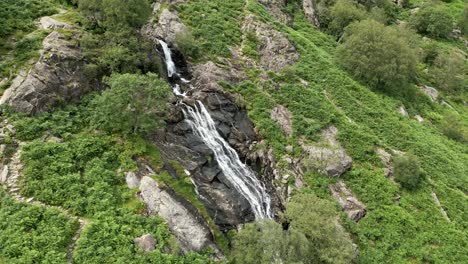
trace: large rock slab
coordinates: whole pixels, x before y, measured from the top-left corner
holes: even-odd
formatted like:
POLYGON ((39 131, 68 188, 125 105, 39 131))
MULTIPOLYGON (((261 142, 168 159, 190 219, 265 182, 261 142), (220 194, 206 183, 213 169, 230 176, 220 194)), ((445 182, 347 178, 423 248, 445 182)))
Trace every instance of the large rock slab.
POLYGON ((7 105, 13 108, 13 110, 33 115, 46 111, 63 102, 76 101, 85 93, 90 89, 83 73, 84 65, 84 61, 82 53, 77 43, 80 33, 76 32, 67 36, 58 32, 54 31, 47 36, 43 42, 43 48, 39 61, 26 73, 18 75, 13 81, 13 84, 4 93, 0 101, 0 105, 7 105))
POLYGON ((287 0, 259 0, 259 2, 265 6, 269 11, 272 16, 278 20, 283 23, 288 24, 292 21, 292 18, 288 15, 282 11, 286 6, 287 2, 287 0))
POLYGON ((341 180, 334 184, 329 186, 333 197, 337 200, 343 210, 348 216, 352 220, 357 222, 366 215, 366 209, 364 205, 355 197, 342 180, 341 180))
POLYGON ((334 177, 339 176, 351 168, 352 164, 352 158, 348 156, 344 148, 342 148, 336 138, 338 131, 336 127, 331 126, 322 131, 322 138, 320 142, 312 145, 302 142, 301 145, 305 155, 301 161, 301 166, 304 171, 309 170, 315 170, 330 177, 334 177))
POLYGON ((279 71, 289 65, 293 64, 299 60, 299 54, 295 48, 284 34, 274 29, 270 26, 257 20, 254 15, 247 15, 242 29, 245 32, 254 32, 260 42, 259 51, 261 56, 260 61, 260 65, 264 70, 279 71))
POLYGON ((180 243, 181 247, 184 252, 201 250, 206 247, 212 245, 211 238, 211 234, 208 228, 197 219, 189 210, 166 191, 160 187, 158 183, 148 176, 144 176, 141 181, 140 187, 141 193, 141 198, 145 204, 148 212, 153 215, 158 215, 166 221, 171 231, 176 237, 180 243))
POLYGON ((277 122, 279 124, 283 131, 287 136, 291 136, 293 131, 292 126, 292 113, 285 107, 281 105, 279 105, 272 109, 271 114, 271 118, 277 122))
POLYGON ((304 0, 303 3, 303 10, 306 17, 308 21, 317 27, 320 27, 320 24, 318 19, 317 12, 316 1, 314 0, 304 0))
POLYGON ((159 16, 158 22, 153 20, 143 27, 142 33, 157 43, 156 39, 164 39, 168 43, 176 45, 175 41, 178 34, 182 34, 188 32, 188 29, 182 22, 175 11, 169 11, 168 9, 164 9, 159 16))

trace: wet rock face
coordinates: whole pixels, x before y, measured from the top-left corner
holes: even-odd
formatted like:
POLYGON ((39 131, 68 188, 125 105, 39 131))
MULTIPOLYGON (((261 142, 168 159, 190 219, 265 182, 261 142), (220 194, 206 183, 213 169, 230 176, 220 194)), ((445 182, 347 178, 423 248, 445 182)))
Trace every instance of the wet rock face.
POLYGON ((10 106, 16 111, 34 115, 48 110, 60 103, 65 102, 76 101, 85 93, 90 90, 83 73, 84 65, 84 61, 81 51, 77 45, 76 41, 79 37, 79 33, 75 33, 70 37, 54 31, 45 38, 43 42, 43 49, 41 57, 28 73, 24 72, 16 77, 9 89, 6 90, 0 101, 0 104, 10 106))
MULTIPOLYGON (((181 109, 176 107, 171 122, 167 127, 166 131, 162 133, 159 141, 164 154, 169 159, 177 160, 185 169, 189 170, 200 197, 214 221, 224 231, 231 229, 242 223, 254 220, 254 216, 247 200, 232 187, 219 167, 212 151, 205 145, 203 141, 194 134, 184 117, 181 109)), ((203 102, 212 117, 221 136, 240 153, 248 153, 249 144, 256 139, 252 124, 247 117, 246 112, 238 107, 231 96, 212 89, 204 89, 196 92, 192 97, 203 102)), ((186 104, 196 105, 193 101, 185 101, 186 104)))

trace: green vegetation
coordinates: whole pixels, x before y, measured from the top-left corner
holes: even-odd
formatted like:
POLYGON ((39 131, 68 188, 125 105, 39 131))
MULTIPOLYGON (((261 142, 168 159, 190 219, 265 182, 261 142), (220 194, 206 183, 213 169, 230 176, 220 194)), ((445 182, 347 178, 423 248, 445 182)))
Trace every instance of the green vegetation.
POLYGON ((411 22, 412 26, 421 34, 426 34, 429 36, 437 38, 447 38, 449 33, 452 31, 454 22, 447 9, 442 5, 429 5, 424 7, 412 17, 411 22))
POLYGON ((395 179, 400 183, 402 187, 411 190, 418 188, 421 183, 423 179, 423 174, 420 169, 419 159, 413 154, 407 154, 403 156, 397 156, 393 158, 394 174, 395 179))
POLYGON ((344 32, 345 27, 346 27, 353 22, 363 20, 366 16, 366 12, 355 3, 350 0, 338 0, 335 5, 330 8, 330 12, 332 19, 328 27, 330 33, 334 35, 338 38, 340 38, 344 32))
POLYGON ((47 208, 40 206, 17 202, 4 191, 2 187, 0 189, 0 229, 0 263, 38 263, 66 263, 67 259, 67 248, 70 243, 78 227, 78 221, 71 219, 63 213, 55 209, 47 208))
POLYGON ((105 79, 104 82, 111 87, 92 100, 93 110, 91 119, 93 125, 103 130, 111 132, 134 133, 144 134, 154 131, 164 125, 164 121, 167 110, 167 101, 171 94, 171 90, 167 83, 154 74, 149 73, 146 75, 137 75, 125 74, 121 75, 115 74, 110 77, 105 79))
POLYGON ((318 198, 314 194, 297 194, 287 205, 285 214, 286 220, 289 224, 289 229, 284 231, 280 224, 270 220, 266 220, 247 225, 236 236, 233 243, 232 259, 234 263, 338 263, 348 263, 352 262, 353 256, 353 250, 351 240, 347 235, 342 227, 338 226, 338 223, 335 218, 336 210, 331 202, 318 198))
POLYGON ((192 28, 192 33, 196 40, 202 54, 209 59, 218 56, 229 56, 230 52, 229 48, 240 43, 241 39, 241 23, 243 16, 242 12, 245 0, 233 0, 229 1, 219 0, 202 0, 198 1, 192 1, 186 4, 181 4, 176 7, 183 21, 187 25, 192 28))
POLYGON ((406 86, 414 76, 416 69, 417 58, 416 53, 412 47, 405 40, 403 35, 398 32, 396 28, 386 27, 384 25, 372 20, 368 20, 352 24, 346 31, 347 36, 345 38, 344 44, 337 49, 337 62, 350 72, 356 79, 361 80, 365 83, 378 88, 397 88, 406 86))

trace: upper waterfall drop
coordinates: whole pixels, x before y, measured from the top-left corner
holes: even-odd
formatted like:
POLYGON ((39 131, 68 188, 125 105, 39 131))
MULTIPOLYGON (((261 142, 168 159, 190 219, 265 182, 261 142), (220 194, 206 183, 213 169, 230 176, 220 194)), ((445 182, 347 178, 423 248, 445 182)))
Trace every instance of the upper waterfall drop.
POLYGON ((177 72, 175 64, 173 60, 172 59, 172 55, 171 51, 166 42, 159 40, 159 42, 163 49, 165 57, 165 61, 167 69, 168 77, 172 77, 175 74, 177 74, 177 72))
MULTIPOLYGON (((237 153, 220 134, 217 130, 215 123, 202 102, 198 101, 194 107, 186 105, 182 103, 182 109, 186 120, 194 132, 213 152, 216 160, 225 177, 229 182, 230 188, 234 188, 238 192, 249 202, 256 219, 269 218, 273 218, 271 203, 271 199, 264 186, 257 178, 254 171, 241 161, 237 153)), ((182 83, 189 85, 191 90, 190 80, 185 79, 177 74, 177 69, 173 61, 171 50, 163 40, 158 40, 163 49, 169 77, 172 77, 175 73, 179 76, 182 83)), ((182 93, 179 84, 173 84, 173 93, 178 96, 186 97, 186 93, 182 93)))

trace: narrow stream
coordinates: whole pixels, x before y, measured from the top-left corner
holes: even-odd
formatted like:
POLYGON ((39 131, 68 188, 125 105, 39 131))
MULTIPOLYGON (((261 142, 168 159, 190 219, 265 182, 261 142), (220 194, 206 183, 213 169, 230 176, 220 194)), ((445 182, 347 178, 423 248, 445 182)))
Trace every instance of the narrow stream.
MULTIPOLYGON (((254 172, 246 164, 242 163, 237 153, 218 132, 214 121, 201 101, 197 101, 194 107, 184 104, 180 101, 185 118, 188 123, 196 135, 213 151, 216 160, 219 166, 226 178, 237 191, 246 198, 251 207, 256 219, 269 218, 273 217, 271 206, 271 200, 263 184, 257 178, 254 172)), ((172 58, 172 53, 165 41, 159 40, 164 52, 166 66, 169 77, 178 76, 183 83, 190 84, 190 80, 183 79, 177 72, 177 68, 172 58)), ((179 97, 187 97, 186 92, 182 92, 179 84, 173 84, 173 93, 179 97)))

